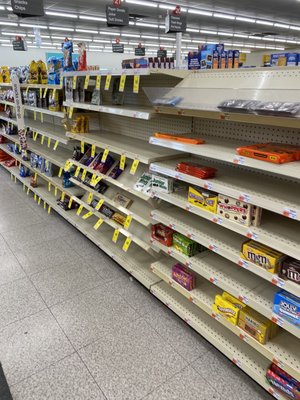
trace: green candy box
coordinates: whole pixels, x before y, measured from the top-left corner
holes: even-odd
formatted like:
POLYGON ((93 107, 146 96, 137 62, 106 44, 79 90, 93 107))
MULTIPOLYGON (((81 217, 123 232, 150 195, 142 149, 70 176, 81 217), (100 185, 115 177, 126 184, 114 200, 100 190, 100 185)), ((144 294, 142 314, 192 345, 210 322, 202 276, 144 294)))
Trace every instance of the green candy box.
POLYGON ((173 236, 173 247, 177 250, 189 257, 193 256, 200 251, 204 249, 203 247, 193 240, 179 233, 174 233, 173 236))

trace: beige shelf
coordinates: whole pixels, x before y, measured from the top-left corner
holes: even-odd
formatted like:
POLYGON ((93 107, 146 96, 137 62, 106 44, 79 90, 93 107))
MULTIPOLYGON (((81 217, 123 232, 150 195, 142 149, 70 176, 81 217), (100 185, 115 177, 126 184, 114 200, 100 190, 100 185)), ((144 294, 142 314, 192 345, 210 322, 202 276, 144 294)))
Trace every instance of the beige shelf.
POLYGON ((64 118, 65 114, 63 111, 54 111, 44 108, 35 107, 24 105, 24 110, 30 111, 34 113, 34 112, 39 113, 46 114, 50 115, 54 117, 64 118))

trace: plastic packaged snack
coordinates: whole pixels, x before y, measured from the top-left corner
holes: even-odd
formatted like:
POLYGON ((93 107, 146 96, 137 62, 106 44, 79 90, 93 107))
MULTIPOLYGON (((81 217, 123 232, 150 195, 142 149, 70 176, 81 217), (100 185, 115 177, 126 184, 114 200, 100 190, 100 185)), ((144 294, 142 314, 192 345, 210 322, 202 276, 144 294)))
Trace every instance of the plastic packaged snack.
POLYGON ((257 105, 259 104, 259 101, 250 100, 238 99, 231 99, 221 102, 218 106, 218 108, 223 111, 232 112, 252 112, 256 106, 257 105))
POLYGON ((252 108, 256 113, 263 114, 267 114, 281 116, 292 117, 296 116, 300 114, 300 102, 258 102, 252 106, 252 108))
POLYGON ((64 60, 64 63, 63 67, 64 71, 70 71, 74 70, 72 59, 73 47, 73 42, 67 38, 66 37, 64 41, 62 44, 62 48, 64 60))
POLYGON ((143 173, 141 177, 139 178, 134 187, 135 190, 145 193, 150 193, 152 188, 152 174, 146 173, 147 172, 143 173))
POLYGON ((77 44, 78 48, 78 71, 86 71, 87 69, 87 58, 86 47, 86 43, 82 42, 81 42, 77 44))
POLYGON ((300 400, 300 391, 299 382, 280 368, 273 363, 267 371, 266 376, 267 381, 274 387, 281 392, 290 399, 296 400, 300 400))
POLYGON ((300 160, 300 146, 284 144, 276 143, 264 143, 260 144, 256 144, 247 146, 242 146, 237 149, 237 153, 243 156, 273 163, 279 164, 291 162, 300 160))
POLYGON ((177 164, 176 170, 183 173, 203 179, 213 178, 215 175, 217 170, 215 168, 203 166, 203 165, 193 162, 181 162, 177 164))

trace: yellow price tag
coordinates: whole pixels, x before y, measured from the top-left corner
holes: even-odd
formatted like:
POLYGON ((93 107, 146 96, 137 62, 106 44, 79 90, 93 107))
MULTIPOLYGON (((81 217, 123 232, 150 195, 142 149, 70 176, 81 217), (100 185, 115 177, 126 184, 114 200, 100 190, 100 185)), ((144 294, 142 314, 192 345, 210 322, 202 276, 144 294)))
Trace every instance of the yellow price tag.
POLYGON ((27 190, 27 195, 29 195, 30 191, 30 190, 29 186, 27 190))
POLYGON ((78 209, 76 214, 77 214, 79 217, 83 209, 83 205, 80 205, 78 209))
POLYGON ((110 74, 106 76, 105 85, 104 90, 107 91, 108 91, 110 87, 111 79, 112 76, 110 74))
POLYGON ((81 146, 80 144, 81 149, 81 153, 84 154, 85 150, 85 145, 84 141, 81 141, 81 146))
POLYGON ((42 98, 43 94, 42 89, 41 87, 39 91, 40 95, 40 98, 42 98))
POLYGON ((89 205, 92 201, 93 199, 93 194, 91 191, 88 196, 87 202, 88 202, 89 205))
POLYGON ((28 96, 29 88, 28 86, 26 89, 26 96, 28 96))
POLYGON ((101 160, 101 162, 105 162, 109 153, 109 149, 106 148, 103 153, 101 160))
POLYGON ((71 119, 73 115, 74 109, 74 107, 70 107, 69 110, 68 115, 69 119, 71 119))
POLYGON ((41 111, 40 115, 40 119, 43 124, 43 113, 41 111))
POLYGON ((33 141, 36 141, 37 140, 38 132, 34 132, 33 135, 33 141))
POLYGON ((125 169, 126 156, 125 155, 121 155, 120 162, 120 169, 123 170, 125 169))
POLYGON ((97 176, 94 181, 94 186, 95 186, 99 183, 102 178, 101 176, 97 176))
POLYGON ((51 206, 49 204, 48 209, 48 214, 52 213, 51 212, 51 206))
POLYGON ((92 213, 94 212, 90 211, 89 212, 85 214, 82 218, 85 220, 89 218, 94 214, 92 213))
POLYGON ((83 170, 81 178, 82 181, 84 181, 86 177, 87 171, 88 170, 83 170))
POLYGON ((46 210, 46 206, 47 206, 46 202, 44 200, 44 210, 46 210))
POLYGON ((97 222, 94 226, 94 229, 97 230, 99 229, 103 222, 104 222, 102 218, 99 218, 97 222))
POLYGON ((113 235, 112 240, 115 244, 117 242, 119 235, 119 229, 117 229, 119 228, 115 229, 113 235))
POLYGON ((129 248, 132 241, 132 240, 129 236, 125 241, 123 247, 122 246, 123 251, 127 252, 129 248))
POLYGON ((77 86, 77 76, 74 76, 73 79, 73 84, 72 87, 73 85, 73 90, 75 90, 77 86))
POLYGON ((132 216, 130 215, 128 215, 124 223, 124 227, 125 229, 129 229, 130 225, 132 221, 132 216))
POLYGON ((68 172, 72 166, 73 165, 71 161, 67 160, 65 164, 64 170, 66 171, 64 172, 68 172))
POLYGON ((53 150, 56 150, 59 144, 59 142, 57 139, 54 145, 53 150))
POLYGON ((58 190, 58 189, 55 185, 54 191, 54 195, 57 196, 58 190))
POLYGON ((140 75, 136 75, 134 76, 133 89, 133 93, 137 94, 138 92, 139 94, 140 79, 140 75))
POLYGON ((88 74, 85 78, 84 87, 85 90, 87 90, 89 85, 90 77, 88 74))
POLYGON ((41 198, 39 196, 38 201, 38 205, 42 204, 41 203, 41 198))
POLYGON ((50 148, 51 144, 51 139, 49 136, 47 142, 47 147, 50 148))
POLYGON ((34 111, 34 118, 35 122, 37 118, 37 113, 38 112, 34 111))
POLYGON ((101 75, 98 75, 96 78, 96 90, 100 90, 101 82, 101 75))
POLYGON ((71 196, 68 204, 68 208, 70 209, 72 205, 73 201, 73 199, 71 196))
POLYGON ((78 177, 80 172, 81 168, 78 166, 75 171, 74 176, 74 177, 78 177))
POLYGON ((61 177, 62 175, 63 170, 62 166, 59 170, 58 177, 61 177))
POLYGON ((35 173, 34 176, 34 180, 37 180, 37 173, 35 173))
POLYGON ((41 143, 43 146, 45 138, 45 137, 43 134, 41 137, 41 143))
POLYGON ((97 211, 100 209, 104 202, 104 199, 100 199, 95 208, 97 211))
POLYGON ((123 74, 122 76, 121 74, 119 88, 119 92, 124 92, 125 85, 126 81, 126 75, 123 74))
POLYGON ((37 194, 35 192, 34 196, 34 200, 36 203, 37 199, 37 194))
POLYGON ((93 145, 91 147, 91 157, 95 157, 96 147, 97 146, 93 145))
POLYGON ((54 89, 52 93, 52 99, 55 99, 56 95, 57 89, 54 89))
POLYGON ((63 202, 65 198, 65 194, 66 196, 65 192, 62 192, 61 197, 61 201, 63 202))
POLYGON ((43 98, 46 98, 48 90, 48 87, 46 87, 43 94, 43 98))
POLYGON ((139 164, 139 160, 135 159, 132 164, 130 171, 131 176, 132 175, 135 175, 137 169, 139 164))
POLYGON ((95 186, 95 180, 97 177, 97 175, 95 174, 93 174, 90 182, 92 186, 95 186))

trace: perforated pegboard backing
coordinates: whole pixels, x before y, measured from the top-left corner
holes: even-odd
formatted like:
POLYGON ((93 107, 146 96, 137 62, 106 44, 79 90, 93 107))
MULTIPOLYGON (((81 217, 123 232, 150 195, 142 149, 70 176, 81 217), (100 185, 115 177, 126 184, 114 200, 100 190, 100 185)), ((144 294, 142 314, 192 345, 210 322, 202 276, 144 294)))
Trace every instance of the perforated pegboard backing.
POLYGON ((239 140, 246 142, 256 143, 273 142, 300 145, 300 128, 298 129, 276 127, 241 123, 229 121, 221 121, 197 118, 194 118, 193 127, 193 132, 201 135, 225 138, 239 140))
POLYGON ((191 132, 192 128, 192 118, 174 118, 173 116, 163 115, 156 115, 148 121, 136 119, 134 118, 124 117, 108 114, 101 114, 100 121, 100 129, 114 133, 122 134, 131 137, 133 137, 148 141, 150 136, 152 136, 156 132, 166 132, 172 134, 182 134, 191 132))

